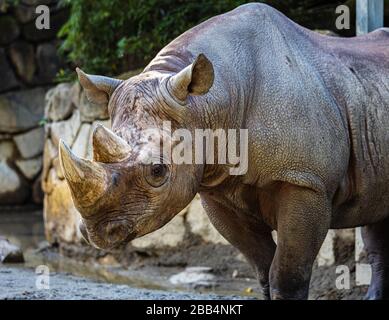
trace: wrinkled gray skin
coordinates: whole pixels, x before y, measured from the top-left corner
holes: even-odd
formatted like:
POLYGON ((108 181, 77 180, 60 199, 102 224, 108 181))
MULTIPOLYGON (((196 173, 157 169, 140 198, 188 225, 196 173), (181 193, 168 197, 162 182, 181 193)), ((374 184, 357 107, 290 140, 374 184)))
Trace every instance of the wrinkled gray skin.
POLYGON ((217 230, 244 254, 255 270, 266 297, 273 299, 306 299, 314 260, 329 229, 364 226, 364 236, 373 270, 373 280, 366 298, 385 299, 389 294, 389 29, 382 29, 358 38, 336 38, 320 35, 298 26, 273 8, 262 4, 247 4, 225 14, 213 18, 186 32, 168 45, 154 58, 141 74, 110 88, 84 85, 91 99, 99 98, 98 90, 107 92, 113 131, 131 146, 132 154, 128 159, 101 165, 106 170, 105 185, 99 199, 83 207, 64 168, 76 205, 84 218, 83 233, 97 246, 107 248, 155 230, 166 223, 192 200, 196 192, 200 193, 203 206, 217 230), (249 169, 243 176, 230 176, 227 165, 170 165, 167 180, 161 187, 151 187, 143 178, 150 182, 150 171, 135 160, 139 153, 152 146, 140 142, 137 135, 140 130, 169 119, 174 121, 174 128, 247 128, 249 133, 249 169), (188 81, 169 81, 189 65, 193 68, 188 81), (125 228, 120 237, 108 239, 114 229, 107 221, 114 221, 125 228), (273 243, 271 230, 278 230, 278 244, 273 243))

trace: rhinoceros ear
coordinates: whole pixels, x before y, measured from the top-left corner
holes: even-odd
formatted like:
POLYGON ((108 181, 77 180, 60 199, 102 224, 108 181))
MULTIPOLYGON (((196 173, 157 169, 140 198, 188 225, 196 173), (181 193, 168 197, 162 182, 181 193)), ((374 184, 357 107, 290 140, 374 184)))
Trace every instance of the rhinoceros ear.
POLYGON ((168 86, 171 93, 173 95, 180 100, 185 101, 188 95, 202 95, 208 92, 211 87, 212 87, 214 79, 214 70, 212 64, 206 57, 204 54, 199 54, 194 62, 175 75, 170 78, 168 86))
POLYGON ((80 69, 76 67, 76 73, 77 71, 79 81, 81 85, 84 89, 87 97, 89 101, 93 103, 100 104, 108 103, 110 97, 114 91, 119 85, 123 80, 120 80, 103 76, 93 75, 89 75, 85 73, 80 69))

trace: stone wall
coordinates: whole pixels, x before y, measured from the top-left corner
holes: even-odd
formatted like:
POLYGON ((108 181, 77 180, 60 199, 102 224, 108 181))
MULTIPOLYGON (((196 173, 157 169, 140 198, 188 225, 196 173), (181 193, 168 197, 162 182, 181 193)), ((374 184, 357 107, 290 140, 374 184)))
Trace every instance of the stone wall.
POLYGON ((44 139, 44 129, 41 125, 44 118, 45 95, 47 91, 61 66, 61 62, 57 54, 58 41, 55 36, 60 27, 67 20, 67 11, 58 7, 58 0, 20 0, 17 6, 11 5, 9 1, 0 1, 0 144, 0 205, 10 205, 32 203, 42 204, 42 196, 40 177, 44 139), (35 26, 35 8, 42 3, 50 7, 50 29, 38 30, 35 26))
MULTIPOLYGON (((110 127, 107 111, 105 105, 94 105, 88 102, 84 93, 79 84, 63 83, 50 90, 46 96, 45 116, 48 122, 45 126, 45 139, 43 162, 42 184, 44 192, 44 216, 46 237, 50 243, 66 243, 79 244, 82 239, 77 227, 80 216, 73 204, 69 189, 61 171, 58 158, 58 143, 61 137, 71 148, 77 156, 92 159, 91 135, 97 123, 110 127)), ((174 248, 182 244, 193 235, 201 238, 204 242, 228 245, 227 241, 221 236, 211 224, 201 205, 198 195, 190 204, 169 223, 159 230, 150 234, 132 241, 132 246, 137 248, 150 249, 174 248)), ((336 257, 342 254, 336 249, 347 247, 341 243, 354 242, 354 230, 333 231, 329 232, 318 257, 317 262, 320 266, 332 266, 336 261, 336 257)))

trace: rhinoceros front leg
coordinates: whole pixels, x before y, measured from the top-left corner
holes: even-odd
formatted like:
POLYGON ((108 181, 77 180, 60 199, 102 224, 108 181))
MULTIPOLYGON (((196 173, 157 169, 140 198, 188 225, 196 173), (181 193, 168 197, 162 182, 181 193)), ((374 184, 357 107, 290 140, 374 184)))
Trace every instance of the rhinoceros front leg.
POLYGON ((259 219, 257 212, 248 215, 236 209, 233 204, 229 204, 228 199, 222 202, 217 201, 210 197, 202 194, 201 196, 203 206, 207 213, 212 223, 220 233, 227 240, 243 254, 254 269, 257 278, 261 286, 263 295, 265 299, 270 299, 269 274, 270 267, 274 256, 276 246, 271 235, 272 230, 259 219))
POLYGON ((372 268, 372 280, 367 294, 364 299, 375 300, 389 299, 389 219, 384 220, 384 221, 363 227, 362 232, 364 243, 367 249, 369 261, 372 268))
POLYGON ((323 193, 306 188, 301 187, 290 184, 285 184, 280 190, 277 198, 279 205, 277 216, 277 248, 270 272, 270 285, 271 299, 307 299, 313 263, 324 240, 330 224, 331 211, 328 199, 323 193))

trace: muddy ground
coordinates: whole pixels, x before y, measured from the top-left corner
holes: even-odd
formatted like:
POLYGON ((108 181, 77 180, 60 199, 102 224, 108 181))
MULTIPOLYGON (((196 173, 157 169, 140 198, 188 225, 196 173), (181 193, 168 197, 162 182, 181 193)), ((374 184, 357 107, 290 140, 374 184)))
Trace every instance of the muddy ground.
POLYGON ((107 283, 99 281, 94 281, 84 277, 74 276, 68 273, 62 273, 50 272, 50 281, 37 288, 36 283, 38 278, 33 269, 25 268, 18 266, 12 266, 8 267, 4 265, 0 267, 0 299, 3 300, 30 300, 34 299, 45 300, 74 300, 95 300, 99 299, 112 300, 124 299, 135 300, 170 300, 174 299, 183 300, 187 300, 210 299, 214 300, 223 299, 242 299, 242 297, 229 295, 220 295, 203 293, 183 292, 142 289, 124 285, 107 283))
MULTIPOLYGON (((70 245, 52 246, 44 242, 43 227, 30 216, 20 216, 22 222, 32 221, 31 226, 20 228, 21 224, 16 215, 9 216, 1 215, 0 233, 20 242, 25 251, 26 264, 15 266, 0 266, 0 298, 15 299, 217 299, 216 295, 230 298, 239 297, 261 299, 262 296, 251 269, 239 252, 231 246, 207 244, 196 238, 186 239, 185 244, 175 249, 153 251, 149 250, 136 250, 130 246, 111 252, 97 250, 87 245, 79 246, 70 245), (184 284, 171 282, 171 277, 185 270, 188 267, 207 267, 213 279, 205 283, 184 284), (50 268, 51 290, 35 290, 36 275, 34 271, 36 266, 44 264, 50 268)), ((368 287, 355 285, 355 271, 354 248, 346 246, 336 249, 336 265, 347 265, 350 270, 350 290, 337 290, 335 283, 337 277, 336 266, 326 267, 314 267, 310 290, 310 299, 362 299, 368 287)), ((38 213, 36 217, 39 222, 41 217, 38 213)))

